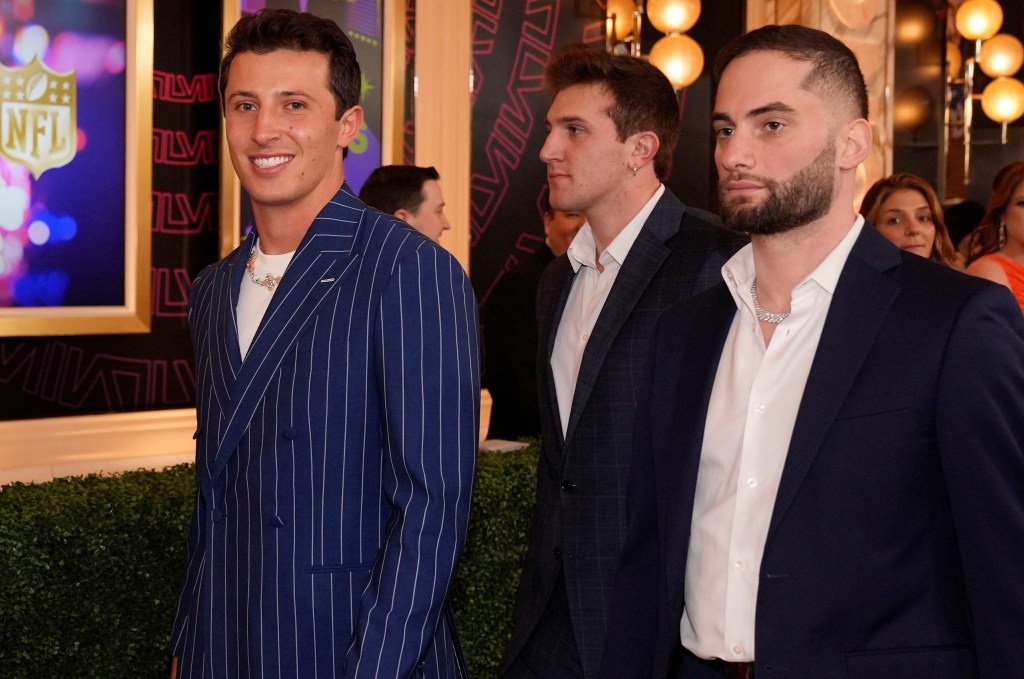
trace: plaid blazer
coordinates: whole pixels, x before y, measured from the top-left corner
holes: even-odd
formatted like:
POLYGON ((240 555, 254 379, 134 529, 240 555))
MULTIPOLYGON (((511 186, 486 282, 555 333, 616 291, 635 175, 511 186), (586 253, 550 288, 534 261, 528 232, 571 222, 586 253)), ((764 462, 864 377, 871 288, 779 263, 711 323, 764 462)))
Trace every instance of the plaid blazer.
POLYGON ((720 267, 747 239, 722 229, 714 215, 685 207, 667 188, 640 232, 618 274, 583 354, 567 429, 563 435, 550 360, 559 323, 575 274, 565 254, 557 259, 544 271, 537 297, 539 339, 538 375, 543 447, 538 469, 537 506, 522 580, 517 597, 514 632, 503 663, 507 669, 526 642, 545 609, 559 572, 563 570, 575 640, 586 677, 596 676, 609 620, 609 601, 626 526, 626 485, 631 458, 635 409, 652 328, 662 310, 721 281, 720 267))

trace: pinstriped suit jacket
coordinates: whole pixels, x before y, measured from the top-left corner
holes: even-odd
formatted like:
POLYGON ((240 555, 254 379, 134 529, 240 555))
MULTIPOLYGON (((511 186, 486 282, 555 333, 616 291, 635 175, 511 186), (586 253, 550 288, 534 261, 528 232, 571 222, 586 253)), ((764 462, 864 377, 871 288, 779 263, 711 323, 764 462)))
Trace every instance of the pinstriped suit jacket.
POLYGON ((199 488, 189 539, 187 573, 173 627, 172 646, 183 679, 245 677, 345 678, 458 677, 457 650, 445 602, 466 533, 478 439, 479 357, 475 298, 462 268, 447 252, 398 221, 364 206, 345 185, 312 223, 277 289, 244 361, 240 359, 235 312, 251 241, 199 274, 192 290, 189 315, 198 384, 197 473, 199 488))
MULTIPOLYGON (((702 291, 720 280, 720 267, 747 239, 724 229, 716 216, 684 206, 670 191, 666 190, 641 230, 619 272, 583 353, 566 432, 563 436, 550 360, 559 323, 575 274, 564 254, 547 267, 540 283, 537 302, 539 338, 538 374, 543 447, 538 468, 537 503, 530 545, 516 602, 514 631, 502 665, 506 671, 524 647, 542 617, 560 572, 564 575, 574 639, 586 678, 596 676, 610 616, 610 597, 626 526, 626 482, 631 459, 635 411, 651 333, 658 315, 671 304, 702 291)), ((557 647, 553 640, 530 640, 548 647, 557 647)))

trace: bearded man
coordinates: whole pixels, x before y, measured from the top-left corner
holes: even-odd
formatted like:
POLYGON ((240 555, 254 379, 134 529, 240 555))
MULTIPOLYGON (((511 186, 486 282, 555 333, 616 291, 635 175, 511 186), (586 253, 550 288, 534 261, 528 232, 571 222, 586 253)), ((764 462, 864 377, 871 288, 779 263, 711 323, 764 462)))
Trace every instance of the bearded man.
POLYGON ((853 211, 855 170, 868 154, 872 140, 864 81, 852 51, 826 33, 799 26, 768 26, 738 38, 720 53, 715 69, 718 86, 713 124, 724 223, 751 236, 751 243, 725 263, 721 284, 662 315, 650 346, 651 361, 637 409, 636 440, 628 501, 629 524, 612 602, 617 633, 606 647, 600 676, 706 679, 717 677, 992 679, 1023 676, 1019 655, 1024 599, 1019 570, 1024 542, 1024 321, 1009 292, 897 249, 853 211))

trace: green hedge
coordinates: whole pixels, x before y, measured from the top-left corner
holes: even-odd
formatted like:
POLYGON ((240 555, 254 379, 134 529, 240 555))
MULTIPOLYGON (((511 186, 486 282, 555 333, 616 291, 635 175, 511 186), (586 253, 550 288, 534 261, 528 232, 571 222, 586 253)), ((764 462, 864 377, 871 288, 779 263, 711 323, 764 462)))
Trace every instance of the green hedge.
MULTIPOLYGON (((186 536, 196 489, 192 466, 182 465, 159 472, 139 471, 114 476, 61 479, 42 484, 14 484, 0 489, 0 677, 7 679, 58 677, 110 679, 166 676, 170 626, 184 569, 186 536)), ((534 501, 536 446, 509 453, 481 452, 468 545, 455 583, 454 606, 473 678, 495 677, 500 654, 511 632, 512 604, 534 501)))

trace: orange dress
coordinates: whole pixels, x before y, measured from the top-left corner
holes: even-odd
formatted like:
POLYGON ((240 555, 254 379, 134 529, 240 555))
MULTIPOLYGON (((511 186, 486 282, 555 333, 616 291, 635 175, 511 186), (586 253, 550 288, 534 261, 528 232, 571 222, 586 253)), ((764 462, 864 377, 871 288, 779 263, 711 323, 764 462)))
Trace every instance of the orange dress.
POLYGON ((990 254, 983 257, 995 262, 1002 268, 1007 277, 1010 290, 1014 295, 1024 312, 1024 265, 1019 264, 1003 256, 995 254, 990 254))

